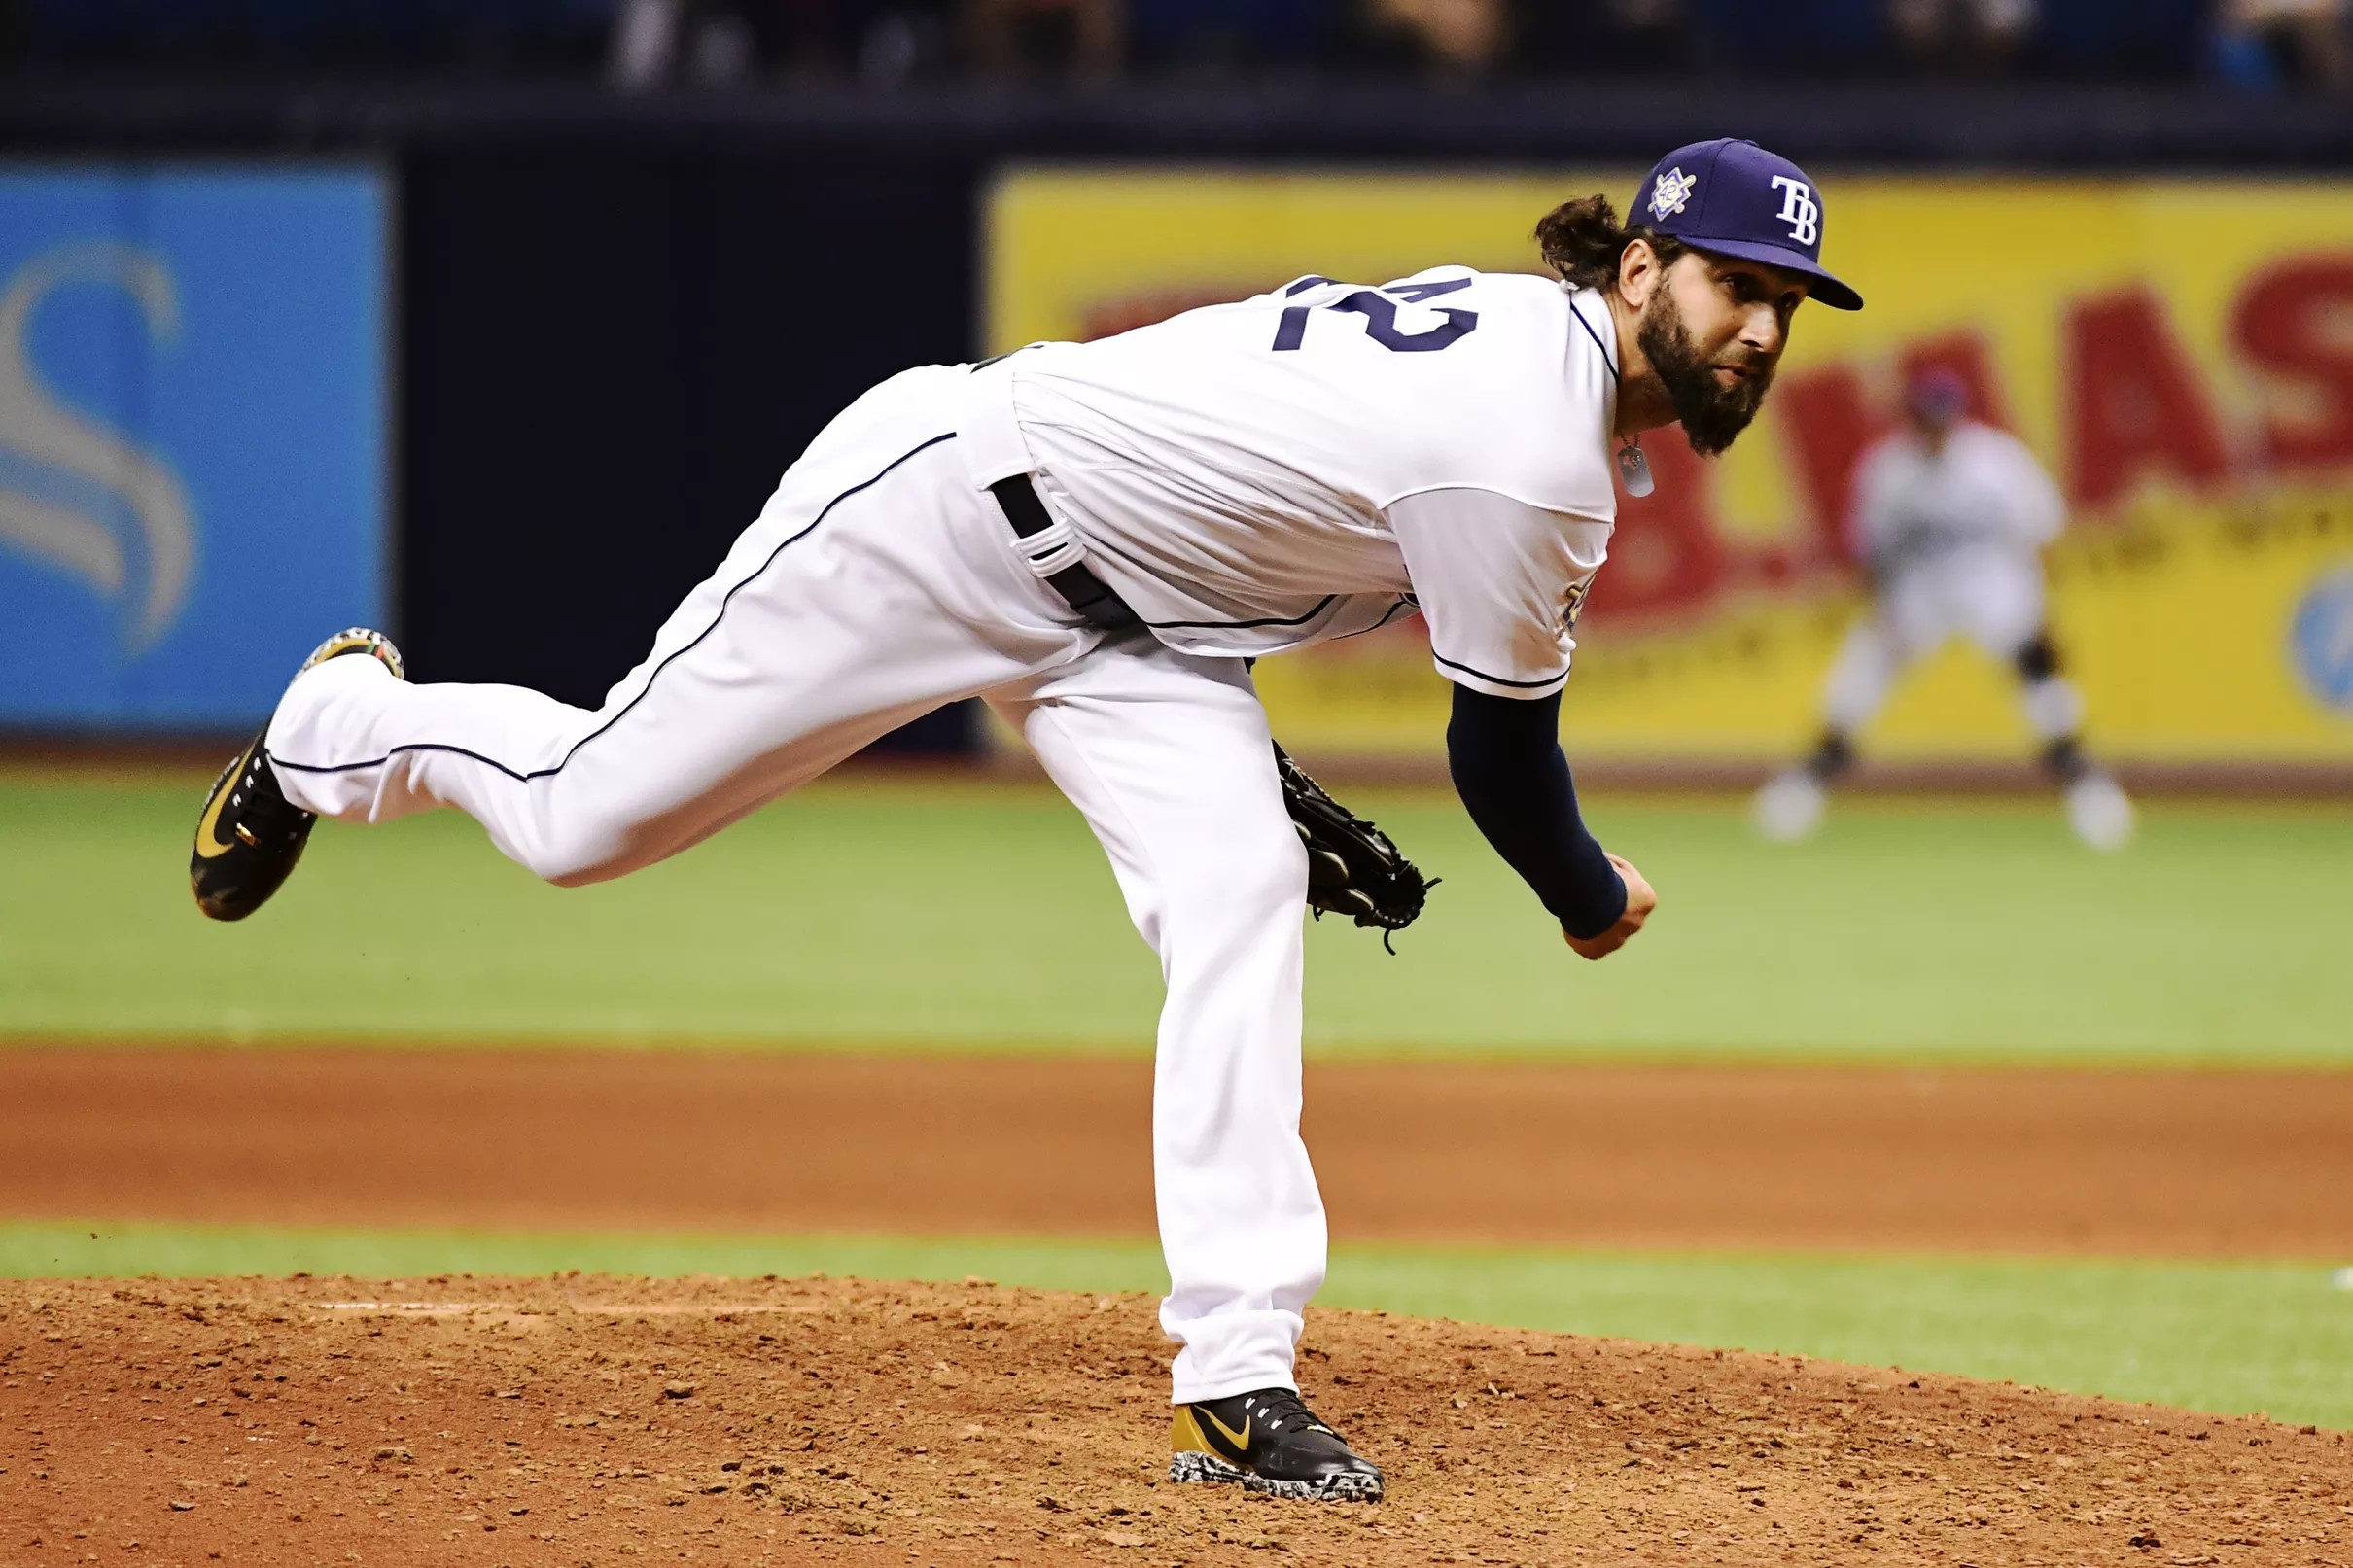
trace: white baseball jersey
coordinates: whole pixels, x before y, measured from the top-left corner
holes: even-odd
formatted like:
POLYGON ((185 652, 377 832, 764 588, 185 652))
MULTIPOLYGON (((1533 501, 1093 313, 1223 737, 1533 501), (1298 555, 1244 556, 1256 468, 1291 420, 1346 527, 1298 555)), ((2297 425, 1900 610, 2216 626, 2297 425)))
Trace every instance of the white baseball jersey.
POLYGON ((1972 548, 2030 557, 2060 531, 2065 506, 2054 485, 2022 441, 1983 423, 1964 421, 1949 431, 1941 452, 1932 454, 1916 435, 1903 430, 1882 439, 1867 453, 1858 470, 1852 531, 1860 554, 1896 572, 1972 548))
POLYGON ((1068 536, 1032 543, 1041 575, 1082 558, 1173 649, 1226 657, 1264 654, 1371 629, 1419 606, 1442 674, 1484 692, 1534 698, 1559 690, 1568 672, 1574 610, 1604 556, 1616 510, 1607 437, 1615 410, 1614 328, 1604 302, 1545 278, 1442 266, 1377 288, 1310 277, 1247 300, 1208 307, 1096 342, 1040 344, 977 369, 960 434, 977 483, 1030 473, 1068 536))

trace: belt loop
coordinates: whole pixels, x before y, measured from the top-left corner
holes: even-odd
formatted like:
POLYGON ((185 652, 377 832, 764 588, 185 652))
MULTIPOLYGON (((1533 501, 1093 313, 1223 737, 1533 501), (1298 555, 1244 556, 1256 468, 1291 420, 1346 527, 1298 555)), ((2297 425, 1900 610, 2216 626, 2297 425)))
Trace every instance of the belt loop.
POLYGON ((1017 547, 1028 563, 1032 572, 1041 579, 1049 579, 1059 573, 1082 565, 1085 559, 1084 549, 1066 521, 1057 519, 1050 522, 1048 527, 1036 533, 1020 536, 1017 547))
POLYGON ((1051 515, 1028 474, 1018 474, 988 486, 1018 539, 1017 548, 1035 575, 1049 583, 1080 616, 1107 630, 1125 631, 1141 623, 1131 608, 1086 567, 1084 548, 1068 523, 1051 515))

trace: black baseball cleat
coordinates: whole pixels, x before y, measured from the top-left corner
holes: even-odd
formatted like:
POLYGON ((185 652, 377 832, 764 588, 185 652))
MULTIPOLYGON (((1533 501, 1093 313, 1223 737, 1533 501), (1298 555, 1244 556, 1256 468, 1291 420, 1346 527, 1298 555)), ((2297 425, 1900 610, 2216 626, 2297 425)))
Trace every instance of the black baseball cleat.
POLYGON ((1309 1411, 1295 1390, 1271 1388, 1175 1408, 1173 1425, 1173 1457, 1169 1473, 1172 1482, 1240 1482, 1247 1490, 1298 1500, 1378 1502, 1385 1493, 1381 1469, 1352 1450, 1343 1439, 1309 1411))
MULTIPOLYGON (((317 818, 288 801, 280 789, 265 749, 266 727, 214 783, 195 831, 190 869, 192 889, 201 913, 217 921, 240 921, 262 906, 282 886, 299 860, 317 818)), ((298 676, 330 659, 350 653, 376 657, 398 679, 405 677, 399 650, 380 633, 365 628, 351 628, 325 642, 303 663, 298 676)))

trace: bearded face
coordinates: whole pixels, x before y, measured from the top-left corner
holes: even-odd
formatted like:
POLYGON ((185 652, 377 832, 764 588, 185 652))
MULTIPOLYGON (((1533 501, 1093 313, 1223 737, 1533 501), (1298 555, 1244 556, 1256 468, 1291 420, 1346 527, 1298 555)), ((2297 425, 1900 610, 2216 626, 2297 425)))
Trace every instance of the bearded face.
POLYGON ((1697 346, 1671 288, 1661 287, 1651 295, 1637 325, 1637 341, 1664 388, 1694 450, 1706 457, 1723 453, 1755 417, 1771 385, 1775 366, 1774 356, 1760 355, 1734 338, 1709 355, 1697 346))

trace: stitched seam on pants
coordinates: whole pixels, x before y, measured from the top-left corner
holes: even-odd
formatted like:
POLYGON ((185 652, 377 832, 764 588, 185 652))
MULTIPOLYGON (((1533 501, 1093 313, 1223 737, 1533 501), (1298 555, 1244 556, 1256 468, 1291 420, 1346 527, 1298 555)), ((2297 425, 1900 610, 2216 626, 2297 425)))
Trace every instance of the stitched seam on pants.
POLYGON ((602 724, 569 748, 556 765, 523 772, 465 748, 441 743, 410 743, 392 748, 382 756, 363 762, 334 765, 317 765, 290 762, 273 755, 269 759, 274 766, 314 774, 334 774, 382 766, 395 755, 415 751, 437 751, 464 756, 492 768, 516 781, 525 783, 559 773, 588 744, 606 733, 649 695, 654 682, 672 662, 691 650, 718 629, 736 594, 755 580, 791 545, 815 531, 838 504, 877 484, 898 467, 924 451, 958 436, 954 431, 931 438, 898 457, 868 479, 832 497, 806 527, 780 542, 756 568, 727 590, 711 623, 687 643, 665 657, 649 676, 643 688, 602 724))

